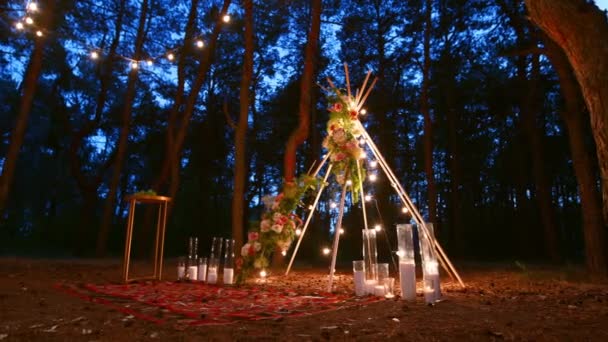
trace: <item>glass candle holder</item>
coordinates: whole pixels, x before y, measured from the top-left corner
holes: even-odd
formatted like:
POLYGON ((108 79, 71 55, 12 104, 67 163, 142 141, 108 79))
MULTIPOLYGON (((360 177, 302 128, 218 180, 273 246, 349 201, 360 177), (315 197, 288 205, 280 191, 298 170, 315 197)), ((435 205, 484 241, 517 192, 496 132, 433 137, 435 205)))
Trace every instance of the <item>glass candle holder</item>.
POLYGON ((204 258, 198 258, 198 265, 197 280, 202 281, 206 281, 207 269, 207 258, 202 257, 204 258))
POLYGON ((221 257, 223 238, 221 237, 214 237, 212 241, 211 249, 210 254, 210 258, 214 258, 218 260, 218 262, 221 257))
POLYGON ((214 257, 210 257, 209 260, 207 271, 207 283, 210 284, 216 284, 217 282, 219 270, 219 259, 214 257))
POLYGON ((233 284, 234 278, 234 249, 235 239, 225 239, 224 253, 223 284, 229 285, 233 284))
POLYGON ((191 280, 197 280, 198 276, 198 260, 194 259, 193 257, 189 257, 188 259, 188 263, 186 271, 186 279, 191 280))
POLYGON ((401 295, 402 299, 411 301, 415 300, 416 294, 415 256, 413 234, 414 225, 408 224, 400 224, 396 226, 397 230, 399 263, 399 271, 401 295))
POLYGON ((180 280, 184 279, 186 274, 186 261, 185 257, 180 257, 178 258, 177 269, 177 279, 180 280))
POLYGON ((423 280, 423 288, 426 302, 430 304, 435 302, 441 298, 440 281, 438 263, 434 248, 434 240, 435 240, 432 223, 425 223, 426 232, 419 226, 420 246, 422 258, 423 280))
POLYGON ((363 255, 363 259, 365 262, 366 277, 366 281, 371 280, 377 281, 377 255, 376 232, 374 229, 362 229, 363 255))
POLYGON ((365 264, 364 260, 357 260, 353 262, 353 271, 355 291, 356 296, 364 296, 366 292, 365 289, 365 264))
POLYGON ((391 277, 388 277, 383 280, 384 292, 384 294, 385 298, 389 299, 394 298, 395 294, 394 295, 394 290, 395 278, 391 277))

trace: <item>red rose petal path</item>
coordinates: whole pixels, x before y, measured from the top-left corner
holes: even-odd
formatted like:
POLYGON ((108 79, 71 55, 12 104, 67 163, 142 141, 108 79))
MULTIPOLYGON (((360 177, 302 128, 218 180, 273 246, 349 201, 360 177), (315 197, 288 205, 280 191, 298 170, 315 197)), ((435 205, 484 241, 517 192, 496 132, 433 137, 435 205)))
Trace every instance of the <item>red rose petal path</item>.
POLYGON ((144 282, 125 285, 113 284, 104 285, 86 284, 79 286, 68 284, 56 284, 55 288, 65 293, 96 303, 102 304, 135 317, 159 324, 165 323, 166 320, 148 313, 151 308, 160 308, 188 318, 188 324, 197 325, 227 324, 245 320, 253 320, 272 319, 310 315, 368 303, 384 299, 376 297, 358 297, 327 293, 304 295, 278 288, 249 286, 237 287, 211 285, 200 283, 174 282, 144 282))

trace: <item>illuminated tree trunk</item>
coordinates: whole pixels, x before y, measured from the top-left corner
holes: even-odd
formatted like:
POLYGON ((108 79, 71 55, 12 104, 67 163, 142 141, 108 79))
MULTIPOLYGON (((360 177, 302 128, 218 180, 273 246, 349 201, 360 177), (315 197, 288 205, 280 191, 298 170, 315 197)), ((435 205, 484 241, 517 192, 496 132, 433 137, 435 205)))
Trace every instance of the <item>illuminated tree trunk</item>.
POLYGON ((308 37, 305 53, 304 66, 300 90, 299 113, 299 125, 292 133, 287 141, 284 159, 284 176, 285 182, 290 182, 294 181, 296 165, 296 154, 297 148, 307 139, 310 125, 310 115, 312 103, 312 98, 311 94, 315 73, 316 56, 318 52, 318 45, 320 29, 321 5, 321 0, 313 0, 311 12, 311 26, 308 37))
POLYGON ((429 93, 431 60, 430 51, 430 40, 432 27, 431 14, 431 0, 425 0, 425 20, 424 41, 423 46, 424 52, 422 72, 423 77, 421 91, 420 106, 424 119, 424 135, 423 139, 424 159, 424 166, 427 182, 427 191, 429 214, 429 221, 436 224, 436 218, 437 192, 433 169, 433 122, 431 117, 429 93))
MULTIPOLYGON (((129 136, 132 114, 131 114, 136 93, 136 89, 138 78, 138 70, 134 68, 129 72, 124 99, 124 106, 122 110, 122 124, 116 149, 116 157, 110 182, 108 187, 109 189, 104 208, 99 234, 107 236, 112 224, 114 213, 116 206, 116 196, 118 187, 122 173, 123 164, 127 154, 128 136, 129 136)), ((148 0, 143 0, 141 7, 137 33, 136 37, 134 54, 133 56, 134 60, 139 60, 142 54, 142 50, 145 39, 145 28, 147 19, 148 7, 148 0)))
POLYGON ((239 251, 243 243, 244 221, 244 204, 247 169, 246 141, 248 126, 250 99, 250 89, 253 72, 253 56, 254 46, 253 23, 253 5, 252 0, 244 0, 243 4, 245 11, 245 52, 243 62, 242 76, 240 88, 240 110, 238 122, 235 135, 235 158, 234 191, 232 201, 232 235, 235 240, 236 250, 239 251))
MULTIPOLYGON (((38 79, 42 69, 43 53, 48 38, 43 36, 35 39, 28 66, 25 73, 21 95, 19 109, 10 137, 7 153, 4 157, 4 162, 2 166, 2 172, 0 176, 0 222, 3 221, 5 210, 13 181, 19 154, 21 148, 23 143, 30 114, 38 84, 38 79)), ((42 1, 41 4, 48 15, 41 16, 40 27, 52 30, 53 13, 56 0, 42 1)))
POLYGON ((605 14, 594 5, 585 0, 525 0, 531 20, 543 30, 547 35, 563 49, 574 71, 590 114, 591 126, 596 145, 597 156, 602 182, 603 212, 604 222, 608 222, 608 83, 605 78, 608 73, 608 22, 605 14))
POLYGON ((560 82, 560 89, 565 101, 565 109, 560 112, 566 125, 572 155, 573 165, 579 188, 581 203, 586 262, 587 269, 591 272, 603 276, 608 276, 608 259, 606 235, 602 213, 600 196, 597 188, 595 172, 596 167, 590 157, 591 153, 585 143, 585 118, 585 106, 580 89, 566 56, 559 46, 545 35, 543 39, 546 53, 557 72, 560 82))

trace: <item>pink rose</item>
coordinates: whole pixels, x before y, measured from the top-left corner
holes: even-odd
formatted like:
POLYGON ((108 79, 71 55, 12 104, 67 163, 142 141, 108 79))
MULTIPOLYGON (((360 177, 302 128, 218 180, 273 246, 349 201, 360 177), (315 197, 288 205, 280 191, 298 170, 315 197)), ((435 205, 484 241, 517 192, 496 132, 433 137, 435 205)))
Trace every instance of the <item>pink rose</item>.
POLYGON ((283 226, 278 224, 273 224, 275 225, 272 225, 271 229, 277 233, 281 233, 283 228, 283 226))
POLYGON ((358 116, 358 112, 354 110, 351 110, 349 113, 352 120, 356 120, 358 116))
POLYGON ((342 152, 339 152, 331 155, 331 160, 335 162, 338 162, 344 160, 346 158, 346 154, 342 152))
POLYGON ((260 231, 263 232, 267 232, 269 231, 272 224, 271 224, 270 220, 266 220, 268 219, 264 220, 263 220, 260 225, 260 231))
POLYGON ((250 241, 254 241, 258 239, 259 237, 259 233, 257 232, 249 232, 248 235, 248 240, 250 241))
POLYGON ((334 111, 338 112, 342 110, 342 104, 338 102, 333 105, 333 111, 334 111))

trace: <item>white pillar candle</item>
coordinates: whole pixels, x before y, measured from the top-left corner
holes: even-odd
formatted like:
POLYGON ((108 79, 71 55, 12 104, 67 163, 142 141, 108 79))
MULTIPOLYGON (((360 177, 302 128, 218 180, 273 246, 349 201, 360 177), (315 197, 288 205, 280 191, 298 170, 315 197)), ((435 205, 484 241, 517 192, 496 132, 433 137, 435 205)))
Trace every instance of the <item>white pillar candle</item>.
POLYGON ((354 279, 355 289, 356 296, 364 296, 366 292, 365 283, 365 271, 353 271, 354 275, 354 279))
POLYGON ((434 274, 429 274, 427 277, 428 281, 426 281, 432 285, 434 300, 436 301, 441 299, 440 281, 440 277, 438 273, 432 273, 434 274))
POLYGON ((187 276, 189 280, 197 280, 198 267, 194 265, 190 266, 189 265, 187 272, 187 276))
POLYGON ((424 294, 425 302, 428 304, 433 304, 435 301, 435 293, 433 288, 426 286, 424 288, 424 294))
POLYGON ((374 295, 375 291, 375 287, 377 283, 376 280, 372 279, 367 279, 369 280, 365 280, 365 290, 366 294, 369 294, 374 295))
POLYGON ((206 264, 202 264, 198 266, 198 270, 197 279, 200 281, 206 281, 207 266, 206 264))
POLYGON ((403 261, 399 263, 400 278, 400 282, 401 294, 402 299, 411 301, 415 300, 416 294, 416 287, 415 264, 413 261, 403 261))
POLYGON ((377 296, 383 297, 385 294, 385 290, 384 285, 375 285, 374 288, 374 295, 377 296))
POLYGON ((233 284, 233 282, 234 270, 231 268, 224 268, 223 277, 223 283, 227 285, 233 284))
POLYGON ((209 267, 211 268, 208 268, 207 281, 209 284, 216 284, 217 282, 217 268, 213 267, 209 267))
POLYGON ((177 275, 179 281, 185 277, 185 266, 183 265, 179 265, 177 269, 177 275))

